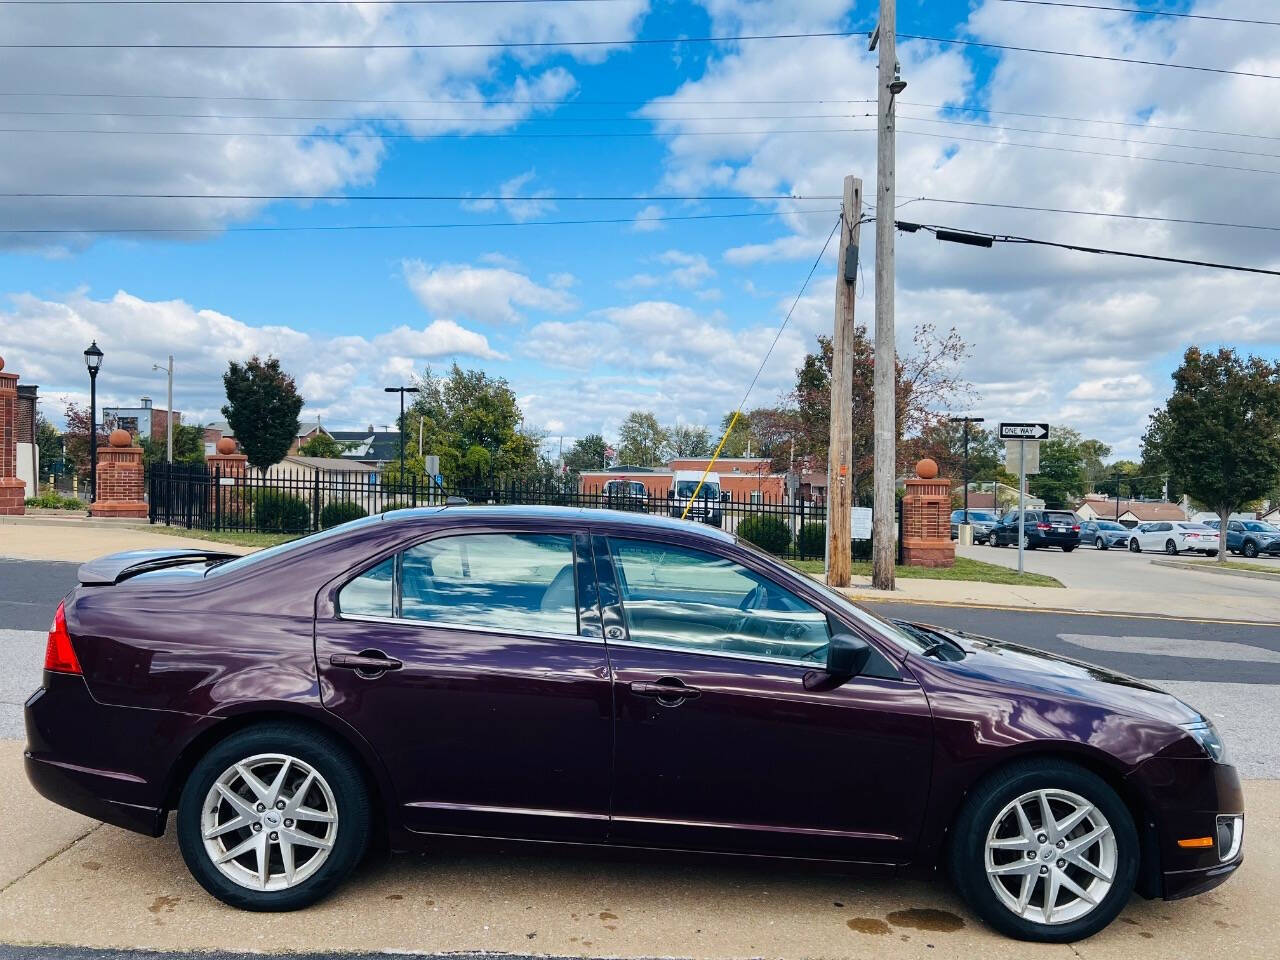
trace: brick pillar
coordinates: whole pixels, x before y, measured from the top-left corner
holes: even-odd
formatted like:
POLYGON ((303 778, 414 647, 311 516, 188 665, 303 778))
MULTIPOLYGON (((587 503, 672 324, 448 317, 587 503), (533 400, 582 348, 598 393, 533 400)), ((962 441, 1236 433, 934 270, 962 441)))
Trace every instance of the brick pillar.
POLYGON ((950 514, 951 510, 950 481, 937 477, 938 467, 935 461, 927 458, 916 464, 916 477, 906 480, 906 490, 902 501, 903 519, 903 564, 930 567, 949 567, 954 565, 955 549, 950 537, 950 514))
POLYGON ((224 478, 234 478, 238 485, 247 474, 247 456, 235 452, 236 445, 234 440, 228 437, 218 439, 216 446, 217 452, 206 456, 206 463, 211 473, 218 472, 224 478))
POLYGON ((144 499, 143 450, 132 445, 132 436, 126 430, 118 429, 111 432, 108 444, 97 449, 97 488, 95 500, 90 509, 90 515, 98 517, 148 518, 148 508, 144 499))
POLYGON ((16 476, 17 456, 17 374, 3 372, 4 362, 0 357, 0 515, 24 515, 25 483, 16 476))
POLYGON ((247 473, 247 456, 236 452, 236 442, 228 437, 221 437, 216 444, 216 453, 205 456, 211 478, 217 476, 217 486, 210 487, 210 509, 216 529, 227 527, 237 528, 247 522, 250 510, 244 494, 244 484, 247 473))

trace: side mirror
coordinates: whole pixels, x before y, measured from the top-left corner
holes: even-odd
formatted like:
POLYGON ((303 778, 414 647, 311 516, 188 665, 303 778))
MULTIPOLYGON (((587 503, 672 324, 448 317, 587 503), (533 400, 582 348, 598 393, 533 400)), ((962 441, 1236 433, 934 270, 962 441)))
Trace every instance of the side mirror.
POLYGON ((871 647, 860 638, 848 633, 833 635, 828 646, 826 672, 832 677, 847 679, 858 675, 864 670, 871 655, 871 647))

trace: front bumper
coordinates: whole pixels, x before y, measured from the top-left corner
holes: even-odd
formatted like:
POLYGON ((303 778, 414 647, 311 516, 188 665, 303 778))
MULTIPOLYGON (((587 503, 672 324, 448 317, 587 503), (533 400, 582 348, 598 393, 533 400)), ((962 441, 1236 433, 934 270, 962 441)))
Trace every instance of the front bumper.
POLYGON ((1169 900, 1196 895, 1221 884, 1242 865, 1244 857, 1244 832, 1233 850, 1229 844, 1224 846, 1219 835, 1219 818, 1240 817, 1240 831, 1244 830, 1244 798, 1238 774, 1233 766, 1199 758, 1154 758, 1147 761, 1131 775, 1144 794, 1155 825, 1149 839, 1156 849, 1145 851, 1144 862, 1148 865, 1138 889, 1144 896, 1169 900), (1189 848, 1179 846, 1178 840, 1211 836, 1215 841, 1211 847, 1189 848))
POLYGON ((45 672, 43 685, 25 703, 26 749, 23 762, 29 781, 42 796, 74 811, 123 828, 153 836, 163 835, 166 823, 168 782, 181 745, 212 721, 175 712, 106 705, 94 700, 82 676, 45 672))

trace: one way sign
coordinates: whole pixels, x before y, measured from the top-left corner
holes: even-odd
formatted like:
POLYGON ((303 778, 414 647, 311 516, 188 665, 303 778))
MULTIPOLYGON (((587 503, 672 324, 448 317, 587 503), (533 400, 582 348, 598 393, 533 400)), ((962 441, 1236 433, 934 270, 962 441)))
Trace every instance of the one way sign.
POLYGON ((1049 436, 1049 423, 1005 423, 1001 422, 999 426, 999 440, 1047 440, 1049 436))

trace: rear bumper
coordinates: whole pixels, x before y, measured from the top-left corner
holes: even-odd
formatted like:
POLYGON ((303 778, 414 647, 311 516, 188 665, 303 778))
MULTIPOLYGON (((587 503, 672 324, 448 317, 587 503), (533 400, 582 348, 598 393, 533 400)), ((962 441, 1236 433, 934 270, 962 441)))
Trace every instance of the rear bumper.
POLYGON ((174 712, 107 705, 94 700, 82 676, 45 672, 43 686, 25 702, 26 749, 24 759, 26 774, 33 787, 45 798, 90 817, 137 832, 159 837, 165 829, 169 781, 180 747, 212 720, 174 712))

